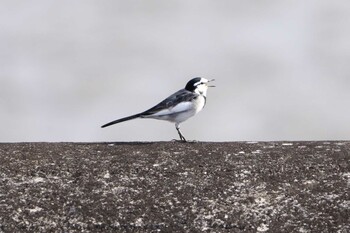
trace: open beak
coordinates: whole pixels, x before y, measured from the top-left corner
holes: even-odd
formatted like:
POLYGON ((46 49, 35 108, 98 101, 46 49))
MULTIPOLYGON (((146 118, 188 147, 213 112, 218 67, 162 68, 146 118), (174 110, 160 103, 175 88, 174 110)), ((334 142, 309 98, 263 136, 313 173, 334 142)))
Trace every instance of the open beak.
MULTIPOLYGON (((208 87, 217 87, 214 85, 208 85, 208 87)), ((211 80, 210 79, 208 83, 216 80, 214 79, 211 80)))

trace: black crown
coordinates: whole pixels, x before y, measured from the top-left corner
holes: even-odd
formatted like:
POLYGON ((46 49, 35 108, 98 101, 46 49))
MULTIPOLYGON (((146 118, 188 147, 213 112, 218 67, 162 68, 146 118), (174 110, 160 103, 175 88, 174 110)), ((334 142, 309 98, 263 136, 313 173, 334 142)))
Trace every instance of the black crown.
POLYGON ((200 77, 196 77, 196 78, 191 79, 186 85, 185 89, 189 91, 193 91, 192 92, 196 89, 196 86, 194 84, 198 83, 201 79, 200 77))

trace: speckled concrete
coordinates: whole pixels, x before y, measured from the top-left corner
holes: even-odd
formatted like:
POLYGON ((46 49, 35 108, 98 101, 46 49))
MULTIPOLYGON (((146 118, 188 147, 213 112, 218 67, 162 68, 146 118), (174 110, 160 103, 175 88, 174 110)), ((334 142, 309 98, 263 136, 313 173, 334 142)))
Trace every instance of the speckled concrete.
POLYGON ((198 232, 202 231, 215 232, 337 232, 341 233, 350 232, 350 142, 240 142, 214 143, 144 142, 142 143, 30 143, 0 144, 0 232, 198 232))

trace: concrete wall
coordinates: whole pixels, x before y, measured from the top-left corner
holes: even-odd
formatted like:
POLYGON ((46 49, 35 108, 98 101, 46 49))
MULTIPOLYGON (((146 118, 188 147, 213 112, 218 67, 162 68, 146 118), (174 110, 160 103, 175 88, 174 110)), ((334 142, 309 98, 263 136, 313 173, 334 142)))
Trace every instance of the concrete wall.
POLYGON ((0 144, 0 232, 152 232, 197 232, 201 231, 230 232, 350 232, 350 189, 350 142, 319 142, 270 142, 186 143, 172 142, 98 143, 81 144, 77 143, 30 143, 0 144))

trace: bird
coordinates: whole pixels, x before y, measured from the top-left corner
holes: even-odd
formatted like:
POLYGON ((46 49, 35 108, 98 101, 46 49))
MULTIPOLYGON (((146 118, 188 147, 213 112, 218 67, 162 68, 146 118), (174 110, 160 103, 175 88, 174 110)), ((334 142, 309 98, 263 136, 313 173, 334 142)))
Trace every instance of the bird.
POLYGON ((216 87, 208 84, 215 79, 209 80, 200 77, 196 77, 187 82, 186 87, 174 93, 153 107, 143 112, 132 115, 115 120, 101 126, 103 128, 119 123, 139 118, 163 120, 170 122, 175 123, 175 127, 178 133, 181 142, 187 142, 184 136, 180 130, 180 124, 196 114, 203 109, 206 103, 206 98, 208 87, 216 87))

